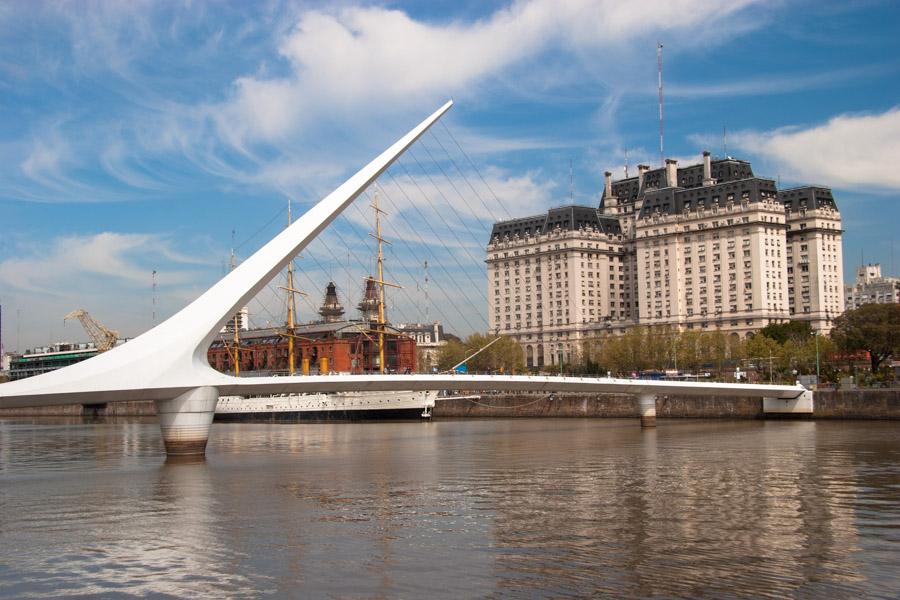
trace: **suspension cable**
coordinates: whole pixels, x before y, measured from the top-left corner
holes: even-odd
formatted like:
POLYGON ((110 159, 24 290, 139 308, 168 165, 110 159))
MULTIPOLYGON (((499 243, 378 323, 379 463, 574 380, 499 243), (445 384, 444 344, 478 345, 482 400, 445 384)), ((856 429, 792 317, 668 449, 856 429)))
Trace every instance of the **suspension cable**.
MULTIPOLYGON (((444 169, 432 154, 428 147, 422 144, 422 147, 431 160, 436 165, 450 185, 463 202, 471 215, 482 228, 487 232, 487 226, 476 216, 475 212, 464 196, 459 190, 456 185, 444 169)), ((464 225, 469 232, 476 244, 480 245, 483 243, 475 237, 468 225, 464 223, 464 225)))
MULTIPOLYGON (((430 174, 426 171, 424 167, 412 153, 408 152, 426 177, 444 201, 451 209, 457 217, 463 227, 467 228, 459 213, 453 205, 436 184, 430 174)), ((477 264, 478 262, 471 254, 466 246, 456 233, 455 229, 451 228, 440 212, 429 198, 425 196, 426 200, 459 244, 461 248, 472 262, 477 264)), ((405 165, 400 164, 412 182, 420 191, 424 197, 424 192, 412 176, 406 170, 405 165)), ((481 247, 481 243, 473 236, 476 247, 481 247)))
POLYGON ((464 173, 457 162, 449 152, 441 141, 433 131, 429 130, 430 135, 431 135, 441 148, 472 191, 474 195, 478 198, 482 205, 490 216, 493 222, 501 221, 490 208, 481 195, 472 184, 468 177, 464 173))
MULTIPOLYGON (((403 186, 399 185, 391 175, 387 175, 391 180, 400 190, 420 217, 428 226, 437 241, 441 244, 457 265, 462 273, 466 276, 473 288, 478 291, 485 303, 489 301, 480 286, 472 278, 468 271, 463 266, 456 255, 443 241, 437 232, 429 219, 427 219, 418 207, 412 200, 406 192, 403 186)), ((427 200, 424 192, 404 167, 404 170, 412 183, 427 200)), ((429 200, 429 204, 443 222, 446 228, 452 232, 452 230, 431 202, 429 200)), ((413 229, 419 237, 424 247, 426 245, 414 227, 413 229)), ((469 257, 473 262, 477 262, 470 254, 469 257)))
MULTIPOLYGON (((426 243, 417 229, 411 225, 404 215, 399 210, 396 204, 383 187, 382 190, 387 200, 400 217, 405 221, 410 229, 415 235, 424 250, 428 252, 437 266, 441 269, 446 276, 448 281, 456 281, 446 269, 442 261, 438 260, 430 246, 426 243)), ((477 306, 465 292, 463 288, 457 282, 456 287, 460 292, 460 296, 466 300, 476 311, 484 322, 489 326, 486 319, 477 308, 477 306)), ((388 176, 391 180, 400 190, 417 212, 422 219, 431 227, 430 223, 408 196, 403 188, 389 174, 388 176)), ((444 247, 450 254, 464 274, 468 275, 456 257, 455 257, 444 244, 444 247)), ((400 238, 410 251, 411 253, 416 254, 405 237, 400 238)), ((451 297, 444 289, 436 279, 435 283, 448 299, 451 297)), ((475 289, 481 290, 470 277, 469 279, 475 289)), ((461 314, 458 307, 454 303, 454 307, 461 314)), ((437 236, 436 232, 432 228, 432 232, 437 236)))
POLYGON ((446 124, 441 121, 441 124, 453 140, 455 144, 460 151, 466 158, 484 184, 494 197, 494 198, 507 215, 507 219, 513 219, 512 215, 505 205, 487 182, 470 157, 463 149, 446 124))

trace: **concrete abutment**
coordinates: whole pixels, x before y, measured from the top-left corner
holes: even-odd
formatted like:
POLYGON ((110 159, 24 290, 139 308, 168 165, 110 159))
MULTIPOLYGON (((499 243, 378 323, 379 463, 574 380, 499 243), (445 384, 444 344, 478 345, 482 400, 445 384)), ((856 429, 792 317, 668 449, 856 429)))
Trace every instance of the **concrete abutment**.
POLYGON ((156 401, 156 409, 167 456, 204 455, 215 410, 219 395, 218 388, 207 386, 188 391, 173 399, 156 401))
POLYGON ((644 427, 656 427, 656 395, 652 394, 639 394, 637 397, 641 426, 644 427))

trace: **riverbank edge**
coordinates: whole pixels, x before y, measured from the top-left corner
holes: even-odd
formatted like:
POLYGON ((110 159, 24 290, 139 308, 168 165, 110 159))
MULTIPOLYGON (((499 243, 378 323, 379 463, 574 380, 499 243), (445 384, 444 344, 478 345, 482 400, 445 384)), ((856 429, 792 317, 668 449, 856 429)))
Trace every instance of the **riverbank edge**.
MULTIPOLYGON (((639 416, 633 396, 622 394, 486 394, 477 399, 469 398, 439 398, 433 411, 434 418, 528 418, 542 417, 563 418, 629 418, 639 416)), ((814 413, 808 418, 823 419, 900 420, 900 389, 866 389, 862 390, 824 390, 815 392, 814 413)), ((657 418, 765 419, 761 398, 675 397, 659 396, 657 400, 657 418)), ((111 403, 103 405, 76 405, 10 409, 0 409, 0 417, 71 416, 155 416, 154 402, 111 403)))

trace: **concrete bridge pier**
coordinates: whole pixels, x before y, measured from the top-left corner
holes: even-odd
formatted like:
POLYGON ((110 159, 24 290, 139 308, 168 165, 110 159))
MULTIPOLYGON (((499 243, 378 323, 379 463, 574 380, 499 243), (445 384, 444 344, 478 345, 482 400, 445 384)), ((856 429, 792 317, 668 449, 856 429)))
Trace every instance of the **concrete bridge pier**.
POLYGON ((637 396, 641 425, 643 427, 656 427, 656 395, 652 394, 640 394, 637 396))
POLYGON ((159 400, 155 402, 166 451, 168 456, 204 455, 215 410, 219 395, 218 388, 206 386, 188 391, 171 400, 159 400))

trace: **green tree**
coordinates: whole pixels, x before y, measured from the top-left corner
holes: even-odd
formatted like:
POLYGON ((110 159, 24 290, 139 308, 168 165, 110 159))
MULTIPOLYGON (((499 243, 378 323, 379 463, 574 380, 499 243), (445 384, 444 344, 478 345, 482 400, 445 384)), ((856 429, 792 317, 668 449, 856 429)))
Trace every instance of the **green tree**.
POLYGON ((759 331, 759 334, 770 338, 776 341, 780 344, 785 344, 789 339, 795 342, 802 343, 809 338, 812 333, 812 329, 809 321, 790 321, 785 323, 770 323, 759 331))
POLYGON ((831 335, 842 351, 850 353, 864 351, 869 352, 872 374, 876 373, 883 362, 893 356, 900 354, 900 304, 867 304, 855 309, 847 311, 836 319, 831 335))
MULTIPOLYGON (((467 369, 474 372, 495 371, 511 372, 524 370, 525 361, 523 348, 510 337, 503 337, 467 361, 467 369)), ((461 362, 465 358, 474 354, 495 340, 497 336, 491 334, 473 333, 465 341, 451 340, 441 349, 438 361, 438 368, 443 371, 447 370, 461 362)))
MULTIPOLYGON (((781 347, 779 359, 779 368, 787 375, 793 375, 794 369, 799 374, 816 374, 817 343, 816 336, 808 335, 804 338, 796 340, 788 339, 781 347)), ((818 352, 820 368, 825 365, 829 357, 833 354, 836 345, 827 337, 819 335, 818 344, 818 352)))
POLYGON ((635 328, 631 328, 622 335, 605 335, 591 342, 590 355, 606 370, 619 374, 633 370, 641 367, 634 362, 638 360, 633 351, 633 347, 639 344, 639 337, 635 328))
POLYGON ((746 360, 751 364, 755 366, 758 372, 764 371, 769 372, 770 376, 774 379, 775 360, 781 356, 781 347, 774 339, 761 335, 756 335, 746 339, 743 344, 742 353, 746 360))
POLYGON ((437 366, 440 371, 446 371, 453 367, 464 359, 466 355, 466 346, 457 338, 446 340, 446 344, 442 346, 438 354, 437 366))
POLYGON ((701 345, 702 335, 699 331, 689 330, 679 334, 676 344, 677 348, 678 365, 680 369, 687 371, 695 371, 700 368, 704 361, 703 357, 704 353, 701 345))

